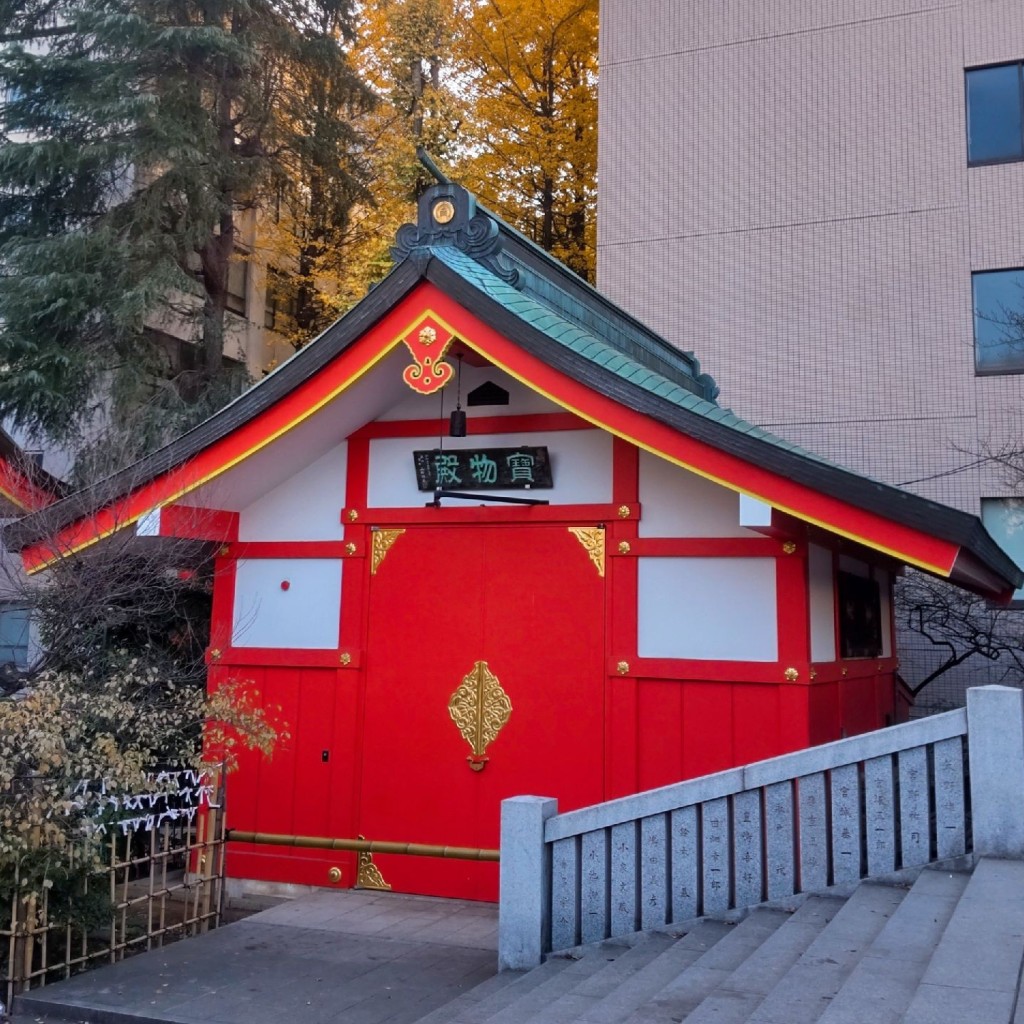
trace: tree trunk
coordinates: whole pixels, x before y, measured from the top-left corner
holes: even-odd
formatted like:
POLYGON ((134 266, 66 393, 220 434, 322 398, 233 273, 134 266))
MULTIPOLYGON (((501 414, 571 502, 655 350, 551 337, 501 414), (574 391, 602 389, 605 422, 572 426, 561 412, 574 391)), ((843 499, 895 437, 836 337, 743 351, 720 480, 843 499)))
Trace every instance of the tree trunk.
MULTIPOLYGON (((212 233, 200 251, 205 292, 202 323, 202 376, 205 382, 216 378, 222 372, 225 343, 225 315, 228 287, 228 267, 234 253, 236 230, 234 215, 235 190, 229 170, 219 181, 218 196, 222 206, 216 233, 212 233)), ((233 117, 233 108, 240 70, 238 66, 225 61, 221 71, 216 97, 216 116, 218 148, 227 168, 235 157, 236 132, 233 117)), ((239 12, 236 8, 231 15, 232 35, 242 34, 243 26, 239 12)), ((223 14, 218 10, 207 10, 206 17, 207 23, 216 23, 223 14)))
POLYGON ((226 308, 229 264, 233 254, 235 231, 233 217, 229 212, 220 217, 220 233, 211 237, 200 252, 205 292, 203 308, 201 345, 202 351, 202 376, 206 381, 218 376, 222 368, 225 343, 225 312, 226 308))

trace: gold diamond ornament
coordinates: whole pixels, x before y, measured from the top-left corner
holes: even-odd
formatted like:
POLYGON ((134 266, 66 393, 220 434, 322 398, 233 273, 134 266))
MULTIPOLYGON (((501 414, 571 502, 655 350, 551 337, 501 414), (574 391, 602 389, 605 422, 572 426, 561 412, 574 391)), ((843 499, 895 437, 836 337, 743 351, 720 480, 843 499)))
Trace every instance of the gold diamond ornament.
POLYGON ((463 737, 470 746, 472 753, 467 759, 473 771, 481 771, 487 762, 486 751, 507 723, 511 715, 512 707, 510 699, 497 678, 490 670, 486 661, 477 661, 448 701, 449 715, 463 737))

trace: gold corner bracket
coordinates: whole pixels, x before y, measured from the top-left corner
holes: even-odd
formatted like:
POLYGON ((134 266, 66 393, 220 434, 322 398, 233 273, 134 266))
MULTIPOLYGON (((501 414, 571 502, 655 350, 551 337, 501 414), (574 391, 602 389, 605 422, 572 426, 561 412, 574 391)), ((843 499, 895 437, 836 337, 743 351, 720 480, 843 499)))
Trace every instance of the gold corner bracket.
MULTIPOLYGON (((359 852, 357 875, 354 888, 384 891, 392 891, 392 886, 385 881, 378 867, 374 864, 372 852, 368 850, 359 852)), ((365 836, 359 834, 358 839, 365 840, 365 836)))
POLYGON ((605 574, 605 531, 603 527, 568 527, 569 532, 576 537, 597 569, 598 575, 603 578, 605 574))
POLYGON ((486 750, 510 719, 512 708, 510 699, 497 678, 490 670, 486 661, 477 661, 451 696, 448 705, 449 715, 464 739, 470 745, 472 753, 467 759, 472 771, 482 771, 488 761, 486 750))
POLYGON ((376 574, 385 557, 399 537, 406 531, 402 529, 387 530, 375 529, 371 531, 371 576, 376 574))

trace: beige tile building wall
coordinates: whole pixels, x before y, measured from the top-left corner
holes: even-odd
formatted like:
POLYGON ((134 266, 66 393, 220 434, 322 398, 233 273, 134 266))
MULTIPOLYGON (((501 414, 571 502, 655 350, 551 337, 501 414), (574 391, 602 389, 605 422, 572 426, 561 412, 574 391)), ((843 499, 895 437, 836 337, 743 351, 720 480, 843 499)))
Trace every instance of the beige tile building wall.
POLYGON ((604 292, 684 349, 692 349, 721 386, 720 402, 744 416, 845 465, 978 514, 980 497, 1015 493, 1003 469, 977 462, 976 452, 1024 441, 1024 376, 974 376, 971 271, 1024 266, 1024 163, 967 168, 964 67, 1024 59, 1024 1, 1007 0, 602 0, 599 157, 598 284, 604 292))

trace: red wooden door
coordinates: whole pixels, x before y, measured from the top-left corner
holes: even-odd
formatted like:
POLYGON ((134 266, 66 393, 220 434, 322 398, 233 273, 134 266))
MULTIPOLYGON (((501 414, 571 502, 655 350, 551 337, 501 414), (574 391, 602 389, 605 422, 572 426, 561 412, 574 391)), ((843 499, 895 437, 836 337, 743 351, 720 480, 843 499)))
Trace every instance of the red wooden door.
MULTIPOLYGON (((564 526, 407 527, 389 550, 370 582, 359 829, 369 839, 486 848, 498 847, 500 800, 508 796, 526 794, 557 796, 564 810, 602 800, 604 580, 574 535, 564 526), (449 700, 469 676, 457 714, 465 725, 467 711, 481 696, 500 720, 502 692, 511 706, 505 723, 476 760, 486 759, 481 770, 473 770, 473 750, 449 711, 449 700)), ((399 891, 492 900, 497 897, 497 864, 378 854, 374 859, 385 880, 399 891)))
MULTIPOLYGON (((239 772, 227 775, 227 825, 238 830, 301 836, 331 836, 332 810, 346 799, 336 780, 335 762, 342 746, 336 734, 339 684, 337 669, 269 667, 245 670, 271 718, 283 726, 288 735, 279 739, 270 758, 257 751, 243 750, 238 752, 239 772)), ((261 845, 231 844, 227 869, 232 876, 321 886, 329 884, 328 870, 339 862, 339 854, 330 851, 261 845)))

